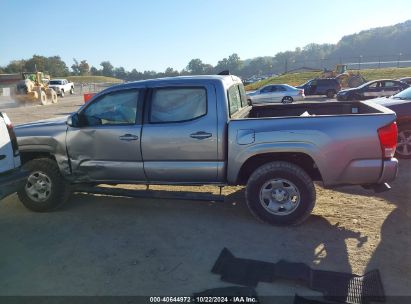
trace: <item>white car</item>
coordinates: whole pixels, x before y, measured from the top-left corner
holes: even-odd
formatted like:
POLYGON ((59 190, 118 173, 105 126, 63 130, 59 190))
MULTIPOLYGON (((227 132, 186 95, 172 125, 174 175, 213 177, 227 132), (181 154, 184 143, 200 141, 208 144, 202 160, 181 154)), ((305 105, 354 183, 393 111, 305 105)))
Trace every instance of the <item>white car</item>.
POLYGON ((303 89, 299 89, 286 84, 271 84, 263 87, 258 90, 251 92, 247 94, 247 98, 249 103, 254 105, 256 104, 279 103, 291 103, 295 101, 303 101, 305 97, 303 89))
POLYGON ((75 94, 74 93, 74 84, 66 79, 52 79, 51 81, 50 79, 49 85, 48 87, 52 89, 59 95, 62 97, 64 97, 65 93, 75 94))
POLYGON ((23 185, 28 175, 26 172, 20 170, 21 164, 17 141, 11 122, 5 113, 0 112, 0 199, 1 199, 17 191, 17 189, 23 185))

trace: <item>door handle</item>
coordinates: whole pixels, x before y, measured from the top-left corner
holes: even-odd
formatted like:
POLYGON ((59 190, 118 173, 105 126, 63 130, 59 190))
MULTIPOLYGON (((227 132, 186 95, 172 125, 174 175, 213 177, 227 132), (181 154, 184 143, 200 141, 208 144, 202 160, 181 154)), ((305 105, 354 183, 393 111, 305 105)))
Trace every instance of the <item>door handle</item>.
POLYGON ((121 141, 122 140, 125 141, 129 141, 138 140, 139 138, 138 136, 131 134, 125 134, 119 137, 121 141))
POLYGON ((207 132, 201 131, 198 132, 190 134, 190 137, 193 138, 201 140, 204 139, 208 138, 212 136, 212 134, 207 132))

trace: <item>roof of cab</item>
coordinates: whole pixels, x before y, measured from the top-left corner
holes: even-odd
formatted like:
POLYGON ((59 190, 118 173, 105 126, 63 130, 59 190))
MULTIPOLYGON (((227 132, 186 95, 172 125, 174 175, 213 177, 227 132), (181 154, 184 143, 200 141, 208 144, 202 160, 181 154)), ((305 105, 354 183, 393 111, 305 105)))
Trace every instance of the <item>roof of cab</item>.
POLYGON ((178 84, 189 83, 208 82, 208 81, 212 82, 219 81, 225 83, 234 83, 241 82, 241 79, 236 76, 232 75, 198 75, 194 76, 182 76, 161 78, 144 80, 137 81, 124 83, 112 86, 105 90, 105 92, 114 90, 134 88, 138 88, 155 86, 167 84, 178 84))

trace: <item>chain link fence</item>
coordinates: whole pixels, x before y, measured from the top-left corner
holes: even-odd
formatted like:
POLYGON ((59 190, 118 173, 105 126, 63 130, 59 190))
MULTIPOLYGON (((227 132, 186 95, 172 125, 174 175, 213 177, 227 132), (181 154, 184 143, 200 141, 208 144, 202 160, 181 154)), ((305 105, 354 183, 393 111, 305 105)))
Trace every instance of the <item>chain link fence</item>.
POLYGON ((74 83, 75 91, 75 92, 79 94, 90 93, 97 93, 111 86, 119 84, 120 83, 74 83))
POLYGON ((405 54, 402 53, 394 55, 359 56, 351 57, 335 57, 315 59, 299 60, 285 59, 283 72, 288 73, 303 70, 333 70, 337 64, 346 64, 350 70, 372 69, 389 68, 398 68, 411 67, 411 54, 405 54))

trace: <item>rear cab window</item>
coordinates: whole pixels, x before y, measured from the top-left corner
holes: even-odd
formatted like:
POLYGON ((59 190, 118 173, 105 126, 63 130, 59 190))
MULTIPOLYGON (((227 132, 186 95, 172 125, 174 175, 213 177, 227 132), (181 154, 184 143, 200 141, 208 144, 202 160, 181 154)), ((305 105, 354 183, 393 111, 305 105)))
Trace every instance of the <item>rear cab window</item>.
POLYGON ((247 99, 245 90, 243 85, 238 83, 233 85, 228 89, 228 98, 229 112, 231 118, 235 113, 236 113, 240 111, 243 108, 247 106, 247 99))

